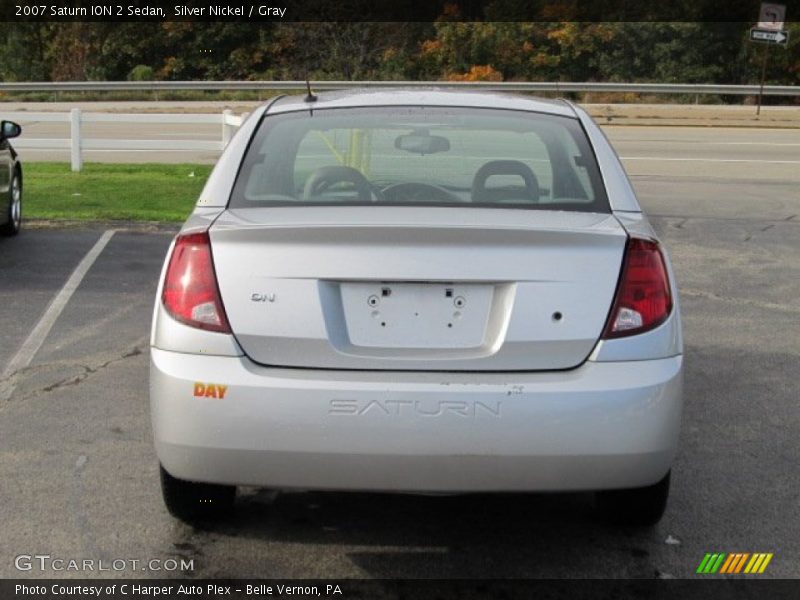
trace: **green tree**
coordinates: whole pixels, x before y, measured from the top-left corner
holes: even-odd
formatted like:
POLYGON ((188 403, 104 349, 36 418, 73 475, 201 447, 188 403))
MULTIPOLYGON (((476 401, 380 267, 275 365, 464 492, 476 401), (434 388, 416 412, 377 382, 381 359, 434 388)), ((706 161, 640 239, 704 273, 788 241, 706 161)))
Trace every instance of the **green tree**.
POLYGON ((5 27, 5 37, 0 40, 0 79, 7 81, 45 81, 50 79, 50 63, 47 50, 55 25, 47 23, 19 23, 11 27, 5 27))

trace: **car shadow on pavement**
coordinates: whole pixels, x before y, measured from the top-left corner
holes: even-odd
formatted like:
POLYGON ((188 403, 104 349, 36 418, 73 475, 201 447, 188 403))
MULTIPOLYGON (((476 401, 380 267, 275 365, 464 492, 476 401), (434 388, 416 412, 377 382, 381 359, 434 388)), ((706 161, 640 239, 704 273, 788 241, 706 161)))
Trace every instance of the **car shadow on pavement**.
POLYGON ((645 543, 637 543, 636 538, 651 538, 651 529, 633 530, 607 525, 594 510, 592 494, 480 494, 445 496, 361 493, 276 493, 264 490, 245 491, 238 500, 235 513, 222 522, 199 527, 201 531, 264 542, 336 546, 342 549, 354 566, 374 578, 466 578, 571 577, 585 560, 588 571, 594 571, 593 558, 609 551, 631 563, 633 577, 653 577, 645 543))

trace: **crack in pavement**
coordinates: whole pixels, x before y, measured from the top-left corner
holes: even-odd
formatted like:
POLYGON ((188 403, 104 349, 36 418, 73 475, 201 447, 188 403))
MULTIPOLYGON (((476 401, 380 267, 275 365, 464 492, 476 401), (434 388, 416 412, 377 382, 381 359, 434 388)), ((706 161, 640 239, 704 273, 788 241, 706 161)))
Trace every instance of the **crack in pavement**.
POLYGON ((686 219, 681 225, 689 221, 733 222, 756 223, 776 223, 795 225, 800 225, 800 221, 793 220, 794 215, 787 217, 760 218, 756 217, 726 217, 712 216, 671 214, 651 212, 647 212, 647 216, 649 220, 672 219, 686 219))
MULTIPOLYGON (((84 382, 90 377, 112 365, 143 354, 145 345, 141 340, 130 349, 115 357, 98 364, 70 363, 58 362, 33 365, 16 371, 0 381, 0 400, 10 401, 14 394, 6 397, 4 390, 16 388, 25 376, 52 368, 77 368, 83 371, 77 375, 72 375, 55 382, 27 392, 18 397, 19 400, 29 400, 61 388, 78 385, 84 382)), ((0 404, 1 410, 4 404, 0 404)))
MULTIPOLYGON (((772 228, 774 228, 775 224, 773 223, 759 229, 759 232, 765 232, 772 228)), ((753 239, 754 232, 749 232, 746 236, 743 241, 745 242, 749 241, 753 239)))
POLYGON ((743 305, 772 310, 777 310, 791 313, 800 314, 800 306, 794 306, 786 304, 782 304, 742 298, 737 298, 721 296, 711 292, 689 289, 679 289, 680 296, 685 296, 731 303, 739 305, 743 305))
POLYGON ((679 223, 672 225, 676 229, 682 229, 683 227, 690 219, 691 218, 687 217, 682 219, 679 223))

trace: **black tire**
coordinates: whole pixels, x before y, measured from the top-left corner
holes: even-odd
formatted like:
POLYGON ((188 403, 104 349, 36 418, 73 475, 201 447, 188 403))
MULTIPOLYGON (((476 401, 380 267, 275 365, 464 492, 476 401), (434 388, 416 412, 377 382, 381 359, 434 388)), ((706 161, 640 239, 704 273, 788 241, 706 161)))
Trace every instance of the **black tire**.
POLYGON ((164 502, 171 515, 185 522, 191 523, 199 521, 215 520, 230 512, 234 505, 236 490, 235 486, 220 485, 187 481, 176 478, 170 474, 160 465, 161 488, 164 502))
POLYGON ((664 478, 655 484, 646 487, 629 489, 600 491, 596 493, 596 504, 602 515, 613 523, 620 525, 638 526, 638 527, 655 525, 662 517, 665 511, 670 487, 670 471, 664 478))
POLYGON ((6 217, 6 222, 0 226, 0 235, 7 236, 14 236, 19 233, 21 226, 22 196, 22 182, 19 172, 15 170, 9 188, 9 199, 6 217))

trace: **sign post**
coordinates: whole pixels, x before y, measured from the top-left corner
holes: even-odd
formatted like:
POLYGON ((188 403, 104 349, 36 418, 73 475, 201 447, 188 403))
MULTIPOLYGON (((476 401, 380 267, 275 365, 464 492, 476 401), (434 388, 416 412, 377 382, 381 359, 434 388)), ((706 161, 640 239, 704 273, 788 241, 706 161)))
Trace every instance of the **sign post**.
POLYGON ((761 72, 761 76, 758 99, 757 104, 757 110, 756 115, 760 117, 760 113, 762 102, 763 94, 763 90, 765 83, 766 72, 768 55, 769 51, 768 47, 764 47, 763 52, 762 67, 761 72))
POLYGON ((750 41, 766 44, 763 50, 761 69, 761 76, 756 115, 760 115, 765 82, 769 49, 770 45, 781 45, 786 47, 788 40, 788 31, 783 30, 786 10, 785 5, 765 2, 761 4, 759 19, 756 27, 750 30, 750 41))

